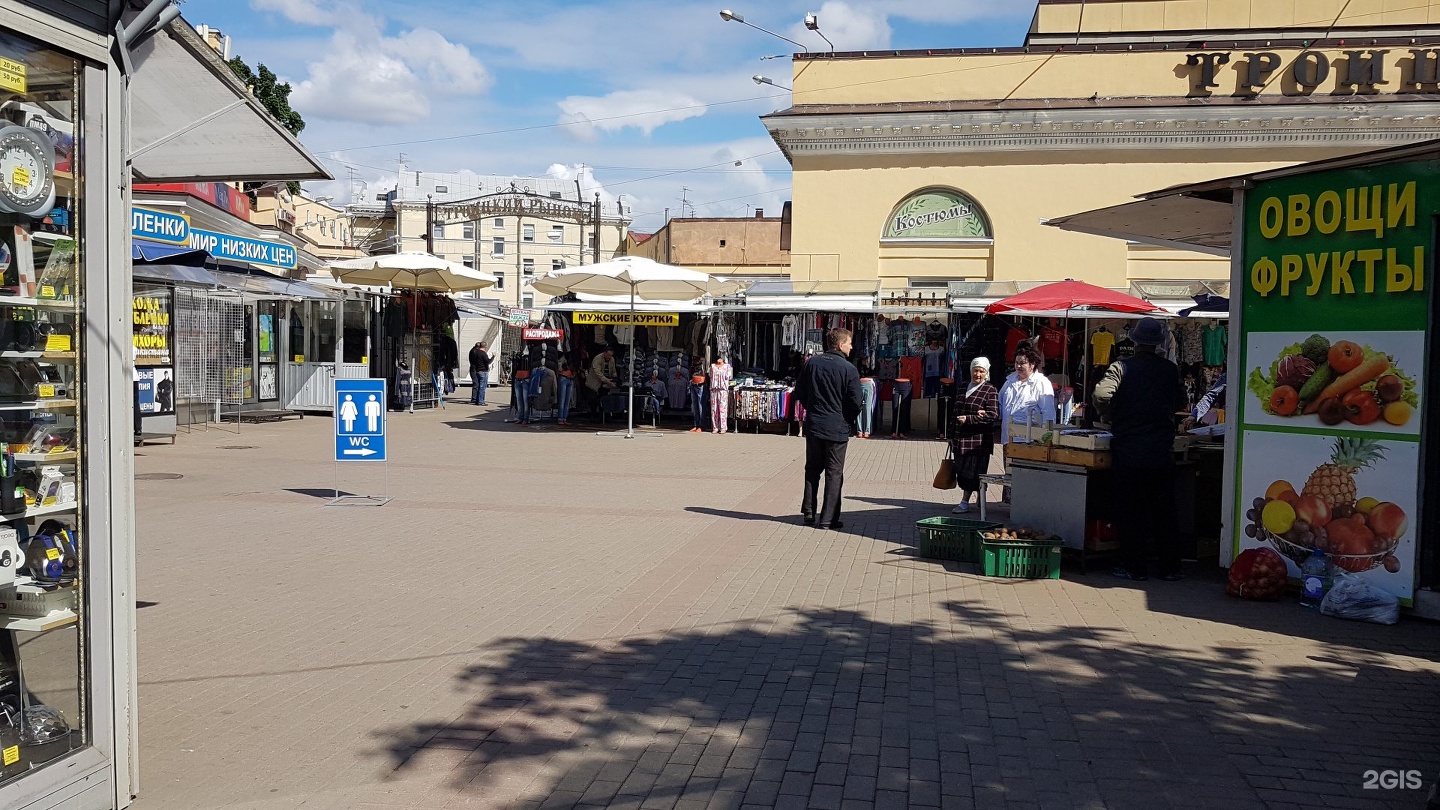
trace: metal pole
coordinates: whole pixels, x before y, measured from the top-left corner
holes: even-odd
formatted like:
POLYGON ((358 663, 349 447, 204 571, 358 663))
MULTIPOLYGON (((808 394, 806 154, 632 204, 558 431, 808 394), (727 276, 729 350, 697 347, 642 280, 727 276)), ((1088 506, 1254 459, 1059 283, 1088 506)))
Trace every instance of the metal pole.
MULTIPOLYGON (((634 422, 633 417, 635 366, 634 339, 634 326, 636 318, 636 283, 632 280, 631 285, 630 308, 631 320, 629 338, 629 374, 630 382, 627 411, 628 417, 627 438, 634 438, 633 428, 634 422)), ((596 235, 598 244, 598 229, 596 235)))
MULTIPOLYGON (((601 220, 600 196, 597 190, 592 207, 593 216, 592 251, 592 263, 600 264, 601 220)), ((634 290, 632 285, 632 322, 633 320, 633 300, 634 290)))
POLYGON ((427 252, 434 255, 434 240, 435 212, 433 200, 433 196, 427 194, 426 217, 426 228, 425 237, 427 252))

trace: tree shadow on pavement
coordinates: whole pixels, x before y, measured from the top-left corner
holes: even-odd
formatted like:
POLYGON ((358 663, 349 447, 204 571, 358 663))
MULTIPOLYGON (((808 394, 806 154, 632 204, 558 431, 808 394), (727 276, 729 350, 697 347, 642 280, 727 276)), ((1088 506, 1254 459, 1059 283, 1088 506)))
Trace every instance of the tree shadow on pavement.
POLYGON ((844 799, 897 807, 1045 806, 1107 808, 1321 806, 1329 796, 1349 807, 1391 807, 1399 797, 1361 789, 1364 769, 1419 768, 1430 778, 1440 766, 1440 706, 1431 698, 1434 675, 1346 648, 1333 650, 1336 659, 1281 662, 1266 645, 1173 644, 1163 632, 1069 624, 1036 583, 1040 614, 1002 613, 973 599, 937 605, 926 621, 884 622, 845 608, 788 611, 763 620, 656 636, 590 642, 541 638, 499 640, 456 676, 456 687, 472 696, 468 709, 454 721, 395 726, 375 732, 398 780, 425 776, 427 754, 448 762, 443 789, 509 807, 840 807, 844 799))

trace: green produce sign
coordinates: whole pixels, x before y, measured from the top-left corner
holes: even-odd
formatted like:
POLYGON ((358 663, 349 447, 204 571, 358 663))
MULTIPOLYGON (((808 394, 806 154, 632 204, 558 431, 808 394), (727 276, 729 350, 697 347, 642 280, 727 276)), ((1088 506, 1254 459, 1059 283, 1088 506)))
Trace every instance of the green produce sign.
POLYGON ((886 240, 983 239, 989 239, 992 235, 989 223, 979 205, 967 195, 953 189, 931 188, 910 195, 896 207, 887 220, 883 236, 886 240))
POLYGON ((1237 480, 1236 551, 1283 557, 1293 577, 1318 550, 1336 571, 1357 574, 1408 603, 1413 596, 1419 508, 1420 414, 1426 359, 1433 215, 1440 210, 1440 166, 1431 161, 1307 174, 1263 183, 1247 192, 1245 206, 1240 352, 1243 368, 1230 370, 1231 381, 1244 381, 1237 433, 1240 463, 1237 480))

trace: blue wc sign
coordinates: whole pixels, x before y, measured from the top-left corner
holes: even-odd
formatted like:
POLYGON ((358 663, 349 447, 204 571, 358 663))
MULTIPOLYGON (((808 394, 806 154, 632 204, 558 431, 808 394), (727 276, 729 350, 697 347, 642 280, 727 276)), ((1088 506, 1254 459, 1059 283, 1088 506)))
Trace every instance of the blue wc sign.
POLYGON ((336 379, 334 383, 335 461, 386 461, 386 381, 382 379, 336 379))

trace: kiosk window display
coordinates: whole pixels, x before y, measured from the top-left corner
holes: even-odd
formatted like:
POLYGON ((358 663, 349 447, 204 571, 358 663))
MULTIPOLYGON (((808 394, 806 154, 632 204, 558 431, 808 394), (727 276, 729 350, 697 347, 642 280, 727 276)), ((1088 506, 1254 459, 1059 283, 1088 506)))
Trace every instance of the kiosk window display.
POLYGON ((0 157, 0 786, 89 742, 81 661, 87 542, 78 518, 84 496, 84 479, 79 473, 83 445, 78 364, 83 355, 78 266, 81 227, 80 186, 75 181, 80 156, 76 125, 82 69, 80 62, 5 31, 0 33, 0 157))

